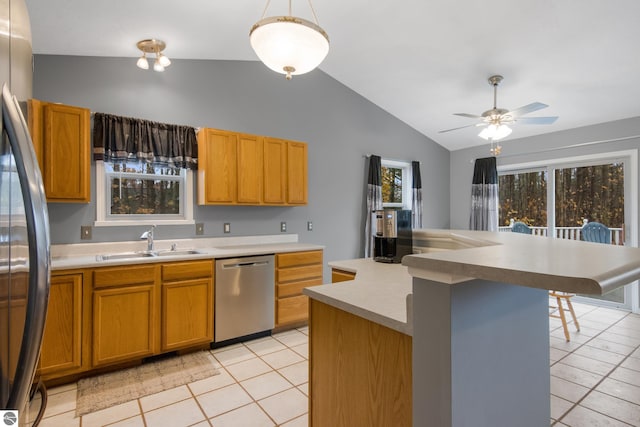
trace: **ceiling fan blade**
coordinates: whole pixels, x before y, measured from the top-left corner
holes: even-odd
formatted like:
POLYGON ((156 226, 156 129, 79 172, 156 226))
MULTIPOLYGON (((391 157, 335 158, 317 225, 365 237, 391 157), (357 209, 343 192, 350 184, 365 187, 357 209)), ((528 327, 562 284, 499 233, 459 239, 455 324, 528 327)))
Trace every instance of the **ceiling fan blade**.
POLYGON ((482 117, 480 116, 467 113, 454 113, 454 115, 470 118, 482 119, 482 117))
POLYGON ((507 114, 515 118, 520 116, 526 114, 543 109, 548 107, 549 105, 538 102, 533 103, 529 104, 510 111, 507 114))
POLYGON ((558 118, 557 116, 551 116, 549 117, 522 117, 515 120, 519 123, 526 124, 551 124, 555 122, 558 118))
POLYGON ((440 133, 444 133, 460 129, 471 127, 475 127, 487 125, 484 123, 475 123, 477 124, 472 124, 454 128, 444 130, 437 132, 440 133))

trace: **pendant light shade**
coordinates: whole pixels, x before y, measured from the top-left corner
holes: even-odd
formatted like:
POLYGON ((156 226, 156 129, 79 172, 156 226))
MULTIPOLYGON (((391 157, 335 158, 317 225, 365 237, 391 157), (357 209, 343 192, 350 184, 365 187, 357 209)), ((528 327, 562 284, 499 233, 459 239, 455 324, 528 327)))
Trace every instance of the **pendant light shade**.
POLYGON ((149 68, 149 64, 145 54, 143 52, 143 54, 137 61, 136 65, 140 68, 146 70, 149 68))
MULTIPOLYGON (((304 74, 314 69, 324 60, 329 50, 329 38, 326 32, 316 23, 300 18, 289 15, 264 18, 257 22, 250 31, 249 35, 251 45, 260 60, 269 68, 274 71, 285 75, 289 81, 293 75, 304 74)), ((289 10, 291 7, 291 2, 289 2, 289 10)))

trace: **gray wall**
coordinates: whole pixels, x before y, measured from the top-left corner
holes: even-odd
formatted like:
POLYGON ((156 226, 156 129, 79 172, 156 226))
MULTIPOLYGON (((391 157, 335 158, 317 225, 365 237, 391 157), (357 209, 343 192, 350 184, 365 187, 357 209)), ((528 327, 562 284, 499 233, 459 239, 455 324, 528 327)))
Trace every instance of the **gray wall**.
MULTIPOLYGON (((547 134, 533 137, 502 141, 502 153, 497 159, 498 167, 511 164, 516 164, 562 158, 635 149, 640 149, 640 116, 606 123, 547 134)), ((489 156, 489 144, 451 152, 451 175, 450 179, 451 189, 451 228, 468 229, 470 206, 470 186, 473 173, 474 159, 489 156)), ((514 130, 514 135, 517 131, 517 124, 514 130)), ((637 233, 637 224, 634 225, 637 233)))
MULTIPOLYGON (((449 228, 449 151, 424 136, 319 70, 287 81, 258 62, 177 60, 163 73, 140 70, 135 65, 135 58, 113 58, 35 55, 34 97, 42 100, 86 107, 93 111, 199 127, 211 127, 308 142, 309 156, 309 205, 304 207, 266 207, 196 206, 194 213, 197 222, 205 222, 205 237, 230 236, 222 234, 223 222, 231 222, 232 236, 278 234, 280 221, 287 221, 288 233, 298 233, 300 241, 326 245, 325 261, 362 257, 362 240, 365 173, 365 154, 377 154, 390 159, 420 161, 423 183, 424 227, 449 228), (314 231, 306 231, 306 221, 313 221, 314 231)), ((92 202, 88 205, 66 204, 49 204, 52 243, 80 243, 80 225, 91 225, 95 219, 95 180, 92 184, 92 202)), ((135 227, 101 227, 93 229, 93 241, 135 240, 146 227, 135 227)), ((194 226, 160 226, 155 233, 158 239, 196 237, 194 226)))

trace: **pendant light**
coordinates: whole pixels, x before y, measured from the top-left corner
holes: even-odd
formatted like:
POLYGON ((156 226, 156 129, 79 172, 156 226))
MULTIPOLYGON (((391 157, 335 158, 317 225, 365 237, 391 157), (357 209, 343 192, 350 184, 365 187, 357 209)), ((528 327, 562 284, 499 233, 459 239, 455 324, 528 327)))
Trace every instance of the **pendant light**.
POLYGON ((161 72, 165 70, 165 67, 169 66, 171 63, 170 59, 161 52, 166 48, 166 43, 160 40, 152 39, 146 39, 138 42, 137 47, 143 52, 141 57, 137 61, 136 65, 140 68, 145 70, 149 69, 149 64, 146 55, 151 53, 155 54, 155 59, 153 67, 154 71, 161 72))
POLYGON ((309 5, 316 23, 304 19, 292 16, 291 5, 291 0, 289 0, 289 15, 283 16, 264 17, 271 0, 267 1, 262 17, 251 29, 249 35, 251 45, 258 57, 266 66, 274 71, 285 75, 287 80, 291 80, 292 76, 306 73, 314 69, 324 60, 329 50, 329 38, 327 34, 318 24, 316 15, 310 0, 309 5))

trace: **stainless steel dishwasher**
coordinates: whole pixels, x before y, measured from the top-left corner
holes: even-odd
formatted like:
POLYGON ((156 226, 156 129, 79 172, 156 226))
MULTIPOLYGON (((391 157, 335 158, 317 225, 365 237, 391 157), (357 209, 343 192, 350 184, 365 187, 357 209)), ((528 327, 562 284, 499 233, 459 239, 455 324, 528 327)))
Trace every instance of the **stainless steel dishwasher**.
POLYGON ((215 281, 215 307, 214 316, 215 342, 219 342, 267 331, 273 329, 275 324, 274 317, 275 293, 274 280, 275 271, 274 264, 274 255, 265 255, 216 260, 215 281))

